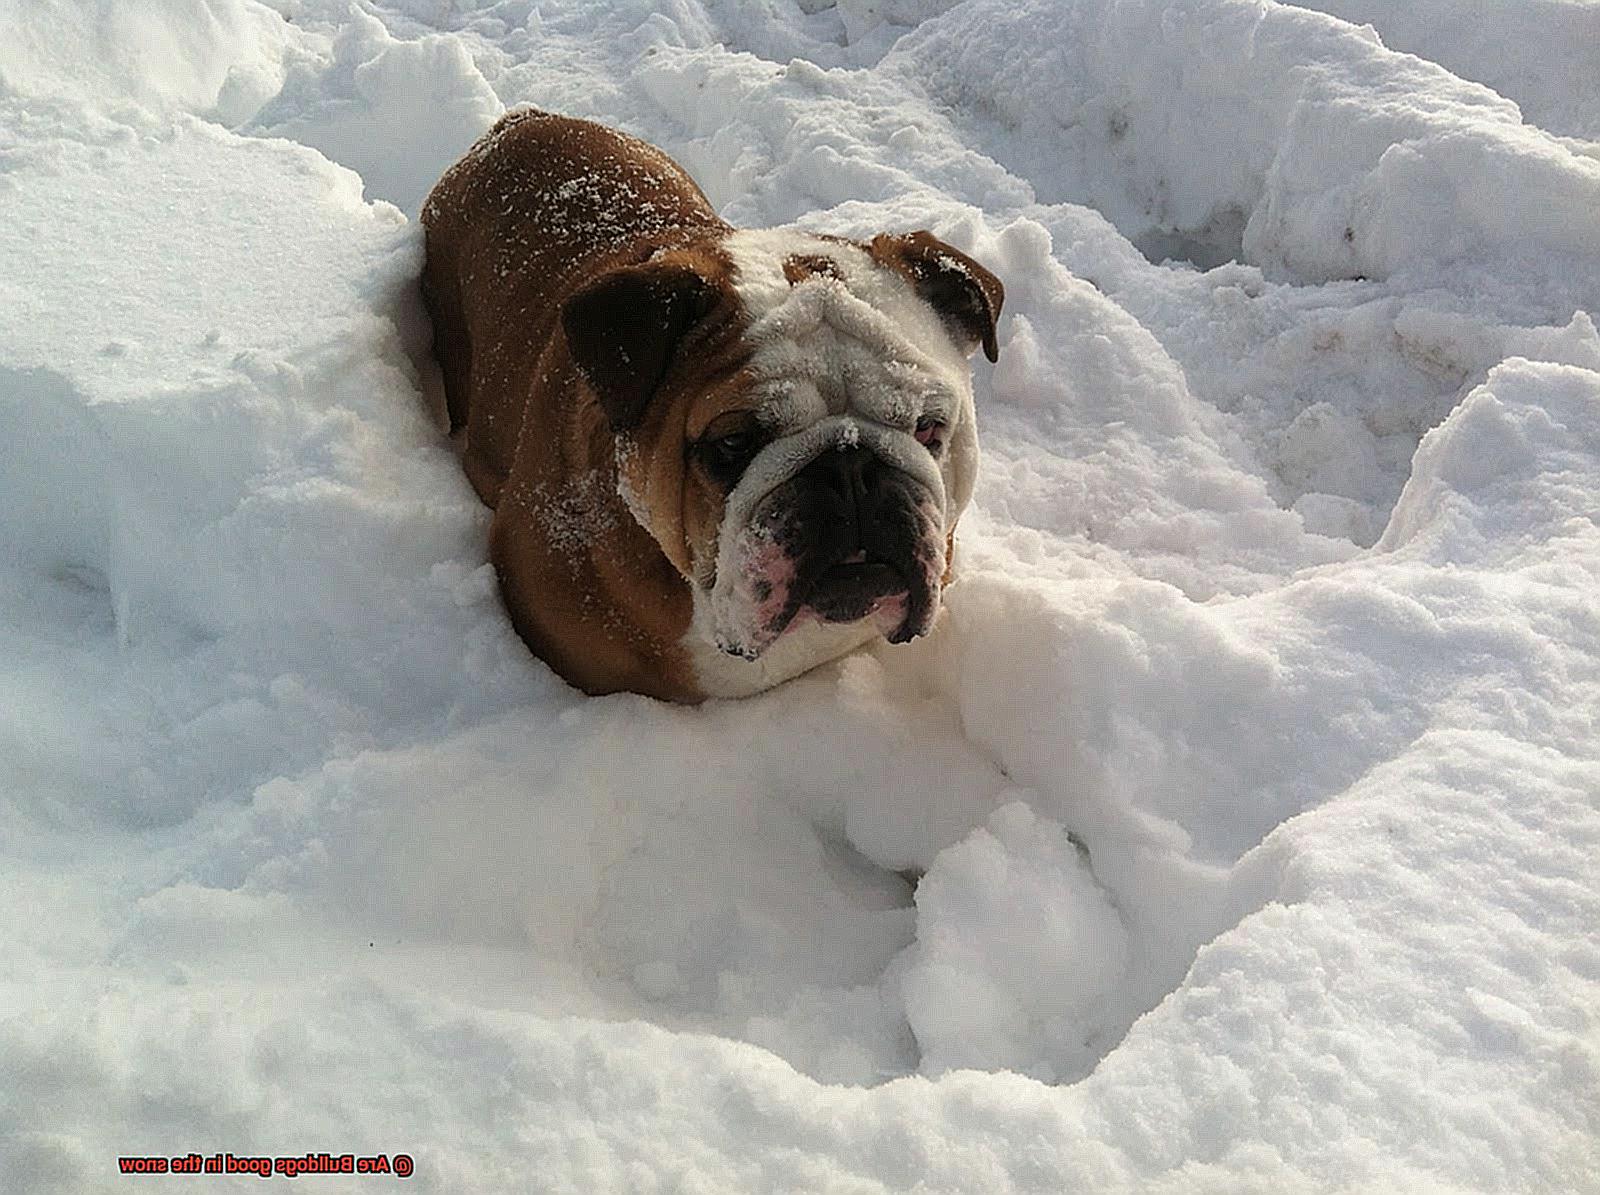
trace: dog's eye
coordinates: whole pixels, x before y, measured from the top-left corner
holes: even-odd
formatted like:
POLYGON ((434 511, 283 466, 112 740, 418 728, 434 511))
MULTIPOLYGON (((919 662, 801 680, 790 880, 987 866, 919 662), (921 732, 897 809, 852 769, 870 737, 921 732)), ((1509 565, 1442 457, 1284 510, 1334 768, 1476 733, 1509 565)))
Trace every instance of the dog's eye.
POLYGON ((711 443, 710 448, 721 461, 731 463, 739 461, 751 454, 755 444, 755 437, 749 433, 738 433, 720 437, 711 443))
POLYGON ((929 415, 925 415, 918 419, 914 432, 915 438, 927 448, 930 453, 936 454, 943 448, 943 439, 946 425, 939 418, 929 415))
POLYGON ((715 482, 729 489, 736 483, 746 467, 762 446, 761 437, 753 431, 740 431, 701 440, 696 446, 696 453, 704 470, 715 482))

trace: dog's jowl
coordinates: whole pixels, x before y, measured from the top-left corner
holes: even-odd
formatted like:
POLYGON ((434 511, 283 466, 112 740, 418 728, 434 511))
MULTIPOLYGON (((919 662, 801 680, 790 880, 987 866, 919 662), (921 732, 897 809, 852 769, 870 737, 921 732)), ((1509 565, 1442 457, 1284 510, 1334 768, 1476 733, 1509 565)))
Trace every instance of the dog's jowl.
POLYGON ((493 514, 490 549, 511 619, 528 645, 570 682, 592 693, 627 690, 680 701, 756 693, 875 638, 908 641, 931 627, 947 577, 953 531, 973 487, 978 454, 968 357, 980 344, 992 361, 1003 287, 984 267, 926 232, 886 233, 861 242, 785 230, 737 230, 720 221, 694 182, 661 151, 611 128, 531 110, 505 116, 437 183, 422 212, 428 240, 424 283, 453 426, 461 430, 465 471, 493 514))

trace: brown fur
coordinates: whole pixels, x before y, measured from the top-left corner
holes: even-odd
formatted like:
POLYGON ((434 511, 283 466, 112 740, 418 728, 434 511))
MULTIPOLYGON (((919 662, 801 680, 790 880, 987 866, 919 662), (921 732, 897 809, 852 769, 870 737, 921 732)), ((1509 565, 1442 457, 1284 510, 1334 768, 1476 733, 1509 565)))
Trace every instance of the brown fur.
MULTIPOLYGON (((489 548, 513 624, 531 648, 570 681, 589 692, 634 691, 670 700, 700 699, 680 642, 689 624, 693 602, 680 570, 687 571, 689 536, 704 537, 721 512, 687 501, 682 554, 672 561, 630 514, 617 492, 615 439, 610 422, 584 382, 559 325, 564 301, 607 269, 643 264, 659 252, 713 278, 727 274, 715 240, 728 230, 690 178, 666 156, 643 142, 598 125, 532 111, 509 114, 435 186, 423 210, 428 246, 423 288, 433 317, 452 425, 464 429, 463 465, 479 496, 494 509, 489 548)), ((641 449, 667 437, 671 452, 636 451, 630 459, 655 471, 629 479, 637 494, 683 493, 681 440, 690 396, 670 393, 670 377, 632 435, 641 449)), ((703 380, 708 362, 724 377, 737 373, 738 336, 725 319, 705 321, 690 333, 701 341, 695 376, 703 380)))
POLYGON ((997 362, 996 327, 1005 292, 999 280, 973 259, 922 229, 908 234, 879 234, 866 247, 876 260, 902 273, 930 305, 940 312, 953 332, 973 345, 981 344, 988 361, 997 362))

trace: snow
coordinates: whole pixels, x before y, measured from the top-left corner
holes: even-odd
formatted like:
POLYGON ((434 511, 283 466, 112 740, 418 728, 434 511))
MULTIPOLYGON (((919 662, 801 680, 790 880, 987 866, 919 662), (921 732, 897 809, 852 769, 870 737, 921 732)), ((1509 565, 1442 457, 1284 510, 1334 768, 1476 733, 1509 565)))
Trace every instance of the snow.
POLYGON ((1319 0, 1302 5, 1370 28, 1389 47, 1436 61, 1462 78, 1484 83, 1517 104, 1529 122, 1557 135, 1591 139, 1600 133, 1600 7, 1588 0, 1529 0, 1488 10, 1471 0, 1417 0, 1400 6, 1380 0, 1319 0))
MULTIPOLYGON (((29 0, 0 7, 0 882, 0 1171, 7 1191, 117 1191, 119 1155, 413 1154, 415 1189, 438 1191, 1600 1190, 1600 523, 1600 168, 1591 3, 1323 3, 899 0, 890 3, 235 0, 29 0), (688 709, 569 691, 510 632, 485 557, 485 518, 435 422, 414 212, 434 177, 507 106, 528 102, 611 121, 672 152, 731 221, 857 236, 927 226, 1005 281, 999 364, 975 367, 983 459, 940 623, 924 641, 862 651, 760 697, 688 709)), ((365 1190, 384 1179, 315 1175, 319 1190, 365 1190)))

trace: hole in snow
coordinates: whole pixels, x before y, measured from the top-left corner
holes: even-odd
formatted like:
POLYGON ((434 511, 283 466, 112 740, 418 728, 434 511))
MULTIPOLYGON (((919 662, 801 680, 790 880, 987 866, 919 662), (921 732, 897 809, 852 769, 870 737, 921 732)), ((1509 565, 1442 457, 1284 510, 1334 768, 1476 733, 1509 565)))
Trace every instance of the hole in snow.
POLYGON ((105 566, 109 555, 110 501, 106 493, 109 450, 86 397, 63 376, 51 370, 0 368, 0 440, 13 449, 0 473, 0 552, 58 583, 69 582, 78 587, 104 591, 105 566))
POLYGON ((1133 234, 1131 241, 1143 256, 1154 264, 1184 264, 1205 271, 1243 258, 1242 240, 1247 217, 1242 210, 1230 207, 1218 213, 1199 228, 1174 230, 1151 228, 1133 234))

